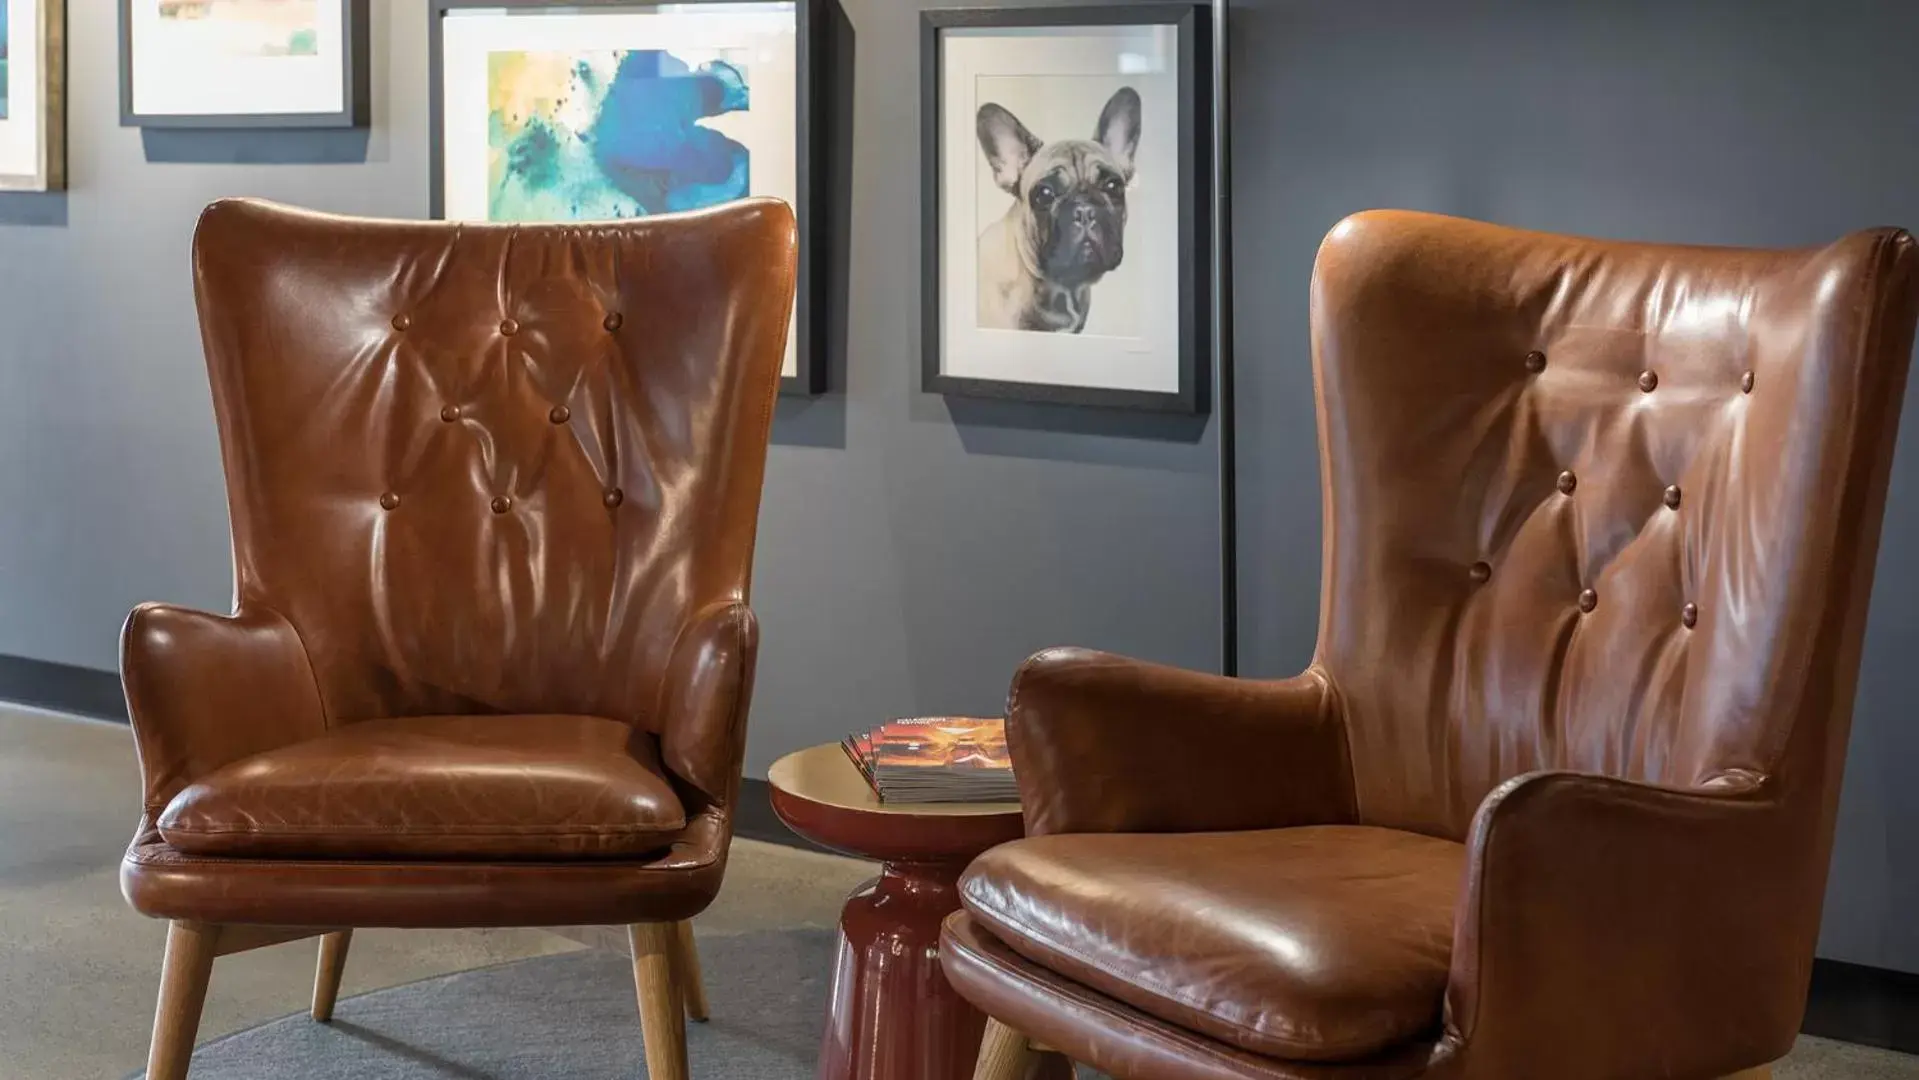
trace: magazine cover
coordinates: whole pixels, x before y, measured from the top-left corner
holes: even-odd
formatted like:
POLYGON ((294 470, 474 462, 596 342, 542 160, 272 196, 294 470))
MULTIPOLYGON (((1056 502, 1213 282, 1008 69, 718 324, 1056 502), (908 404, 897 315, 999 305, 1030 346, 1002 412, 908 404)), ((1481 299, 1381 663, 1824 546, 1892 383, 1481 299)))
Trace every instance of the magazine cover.
POLYGON ((928 717, 892 720, 871 731, 852 733, 842 743, 843 750, 882 801, 921 802, 1002 802, 1018 800, 1003 718, 928 717))

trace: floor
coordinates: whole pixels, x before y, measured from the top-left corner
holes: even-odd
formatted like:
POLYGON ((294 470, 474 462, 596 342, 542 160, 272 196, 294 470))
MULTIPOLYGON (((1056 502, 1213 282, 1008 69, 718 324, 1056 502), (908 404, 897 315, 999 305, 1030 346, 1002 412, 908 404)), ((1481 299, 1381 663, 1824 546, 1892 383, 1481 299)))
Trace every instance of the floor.
MULTIPOLYGON (((129 730, 122 726, 0 708, 0 1080, 114 1080, 143 1064, 165 926, 134 915, 118 895, 117 862, 135 824, 139 799, 138 774, 129 730)), ((869 865, 744 839, 735 845, 724 890, 715 906, 698 921, 704 931, 723 933, 778 926, 833 924, 843 895, 871 873, 869 865)), ((583 947, 565 936, 536 930, 435 932, 374 930, 356 933, 342 993, 348 995, 456 970, 583 947)), ((298 942, 223 959, 217 965, 201 1029, 202 1040, 306 1008, 314 956, 311 942, 298 942)), ((1803 1038, 1791 1058, 1776 1068, 1777 1080, 1919 1080, 1919 1059, 1803 1038)))

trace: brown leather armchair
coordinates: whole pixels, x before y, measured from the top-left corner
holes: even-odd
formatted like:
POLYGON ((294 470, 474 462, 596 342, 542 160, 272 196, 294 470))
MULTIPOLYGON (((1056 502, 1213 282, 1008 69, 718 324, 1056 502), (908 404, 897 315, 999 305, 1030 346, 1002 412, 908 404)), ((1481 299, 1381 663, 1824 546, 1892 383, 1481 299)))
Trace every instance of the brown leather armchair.
POLYGON ((1324 492, 1325 538, 1319 648, 1307 673, 1281 682, 1231 680, 1070 649, 1041 653, 1014 680, 1008 719, 1030 835, 982 856, 962 882, 964 909, 946 924, 941 961, 958 990, 991 1016, 978 1076, 1018 1077, 1043 1047, 1127 1080, 1703 1080, 1766 1067, 1791 1047, 1801 1019, 1817 932, 1865 616, 1919 296, 1919 253, 1903 231, 1862 232, 1815 251, 1751 251, 1610 243, 1545 235, 1422 214, 1382 212, 1347 219, 1320 250, 1311 303, 1324 492))
POLYGON ((214 957, 263 944, 324 933, 313 1016, 328 1019, 352 928, 628 924, 651 1077, 686 1076, 682 1003, 704 1010, 686 921, 709 904, 722 882, 738 788, 758 631, 746 599, 763 472, 794 287, 796 228, 786 206, 758 199, 696 214, 591 226, 491 226, 345 219, 239 200, 211 206, 193 245, 197 295, 230 498, 237 610, 229 617, 152 604, 133 611, 123 634, 122 672, 145 784, 144 816, 121 868, 124 894, 139 912, 171 921, 149 1065, 150 1080, 184 1077, 214 957))

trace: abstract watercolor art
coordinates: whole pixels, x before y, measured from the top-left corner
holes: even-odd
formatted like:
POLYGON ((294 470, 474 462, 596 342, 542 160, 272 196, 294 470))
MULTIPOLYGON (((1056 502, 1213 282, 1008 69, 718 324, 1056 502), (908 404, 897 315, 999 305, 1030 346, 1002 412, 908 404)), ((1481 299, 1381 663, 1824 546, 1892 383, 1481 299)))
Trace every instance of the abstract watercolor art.
POLYGON ((714 118, 747 111, 751 105, 746 49, 692 50, 638 49, 579 53, 504 51, 488 55, 488 219, 496 221, 558 221, 625 218, 704 207, 743 197, 752 190, 750 147, 713 126, 714 118))
POLYGON ((5 0, 0 0, 0 121, 9 117, 9 88, 8 84, 9 66, 9 16, 5 0))
POLYGON ((128 126, 198 128, 311 128, 364 126, 370 122, 370 0, 115 0, 121 14, 121 123, 128 126))
POLYGON ((64 189, 66 152, 65 0, 0 0, 0 191, 47 191, 64 189))
POLYGON ((839 25, 836 0, 563 0, 429 0, 430 212, 436 217, 478 223, 564 223, 627 220, 702 209, 744 198, 776 198, 794 206, 800 226, 800 285, 782 376, 786 388, 815 393, 826 383, 825 348, 809 310, 824 264, 813 241, 814 206, 822 197, 814 139, 817 84, 833 69, 814 28, 820 19, 839 25))
POLYGON ((319 30, 319 0, 158 0, 159 23, 168 36, 155 42, 154 47, 235 57, 315 56, 318 52, 319 30))

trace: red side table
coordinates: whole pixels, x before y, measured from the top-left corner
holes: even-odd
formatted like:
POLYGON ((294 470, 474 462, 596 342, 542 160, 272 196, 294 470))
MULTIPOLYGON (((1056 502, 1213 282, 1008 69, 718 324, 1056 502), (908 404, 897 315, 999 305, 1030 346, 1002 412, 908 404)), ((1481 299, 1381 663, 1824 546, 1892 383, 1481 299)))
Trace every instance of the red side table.
MULTIPOLYGON (((941 922, 959 907, 957 879, 968 863, 988 848, 1024 835, 1018 804, 881 804, 839 745, 829 744, 797 752, 777 761, 768 773, 775 813, 796 832, 824 846, 883 864, 880 876, 856 889, 843 908, 831 1002, 818 1070, 819 1080, 968 1080, 973 1074, 986 1018, 952 990, 940 968, 938 950, 941 922)), ((1070 1065, 1050 1054, 1036 1080, 1071 1080, 1070 1065)))

